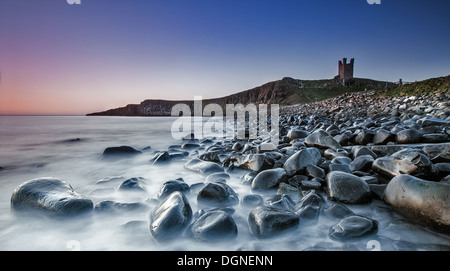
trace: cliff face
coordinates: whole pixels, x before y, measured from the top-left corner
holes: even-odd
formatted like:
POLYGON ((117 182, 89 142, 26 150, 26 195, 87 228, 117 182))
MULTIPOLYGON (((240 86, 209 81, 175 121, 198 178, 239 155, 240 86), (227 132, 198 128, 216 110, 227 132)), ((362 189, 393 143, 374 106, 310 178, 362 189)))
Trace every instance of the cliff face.
MULTIPOLYGON (((285 77, 281 80, 270 82, 258 87, 220 98, 206 99, 202 101, 203 106, 213 103, 218 104, 223 108, 224 112, 226 104, 241 104, 246 105, 252 103, 257 105, 262 104, 271 104, 288 105, 308 103, 333 97, 348 92, 362 91, 367 88, 372 89, 378 89, 385 88, 386 82, 382 82, 365 79, 355 79, 354 86, 346 87, 332 79, 328 80, 299 80, 285 77)), ((123 107, 95 113, 88 114, 88 116, 171 116, 171 111, 173 106, 180 103, 187 104, 193 111, 194 100, 175 101, 163 100, 146 100, 138 104, 131 104, 123 107)))

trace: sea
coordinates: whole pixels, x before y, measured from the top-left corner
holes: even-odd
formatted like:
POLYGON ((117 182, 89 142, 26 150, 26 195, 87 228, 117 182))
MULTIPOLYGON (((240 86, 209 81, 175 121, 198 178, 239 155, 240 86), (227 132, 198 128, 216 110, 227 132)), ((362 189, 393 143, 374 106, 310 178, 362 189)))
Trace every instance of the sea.
MULTIPOLYGON (((181 144, 180 140, 172 136, 171 128, 176 118, 168 117, 20 116, 0 116, 0 250, 53 251, 81 250, 90 251, 143 250, 147 251, 212 250, 294 250, 437 250, 450 248, 450 240, 448 236, 432 232, 410 223, 394 212, 381 201, 375 199, 371 204, 347 206, 358 214, 368 216, 378 221, 378 233, 367 238, 345 243, 328 238, 328 230, 337 222, 322 216, 316 224, 301 224, 295 231, 264 240, 257 240, 250 233, 247 220, 251 209, 240 205, 234 207, 231 213, 238 227, 238 234, 235 239, 212 243, 195 241, 181 234, 174 242, 158 243, 151 237, 148 226, 149 212, 157 203, 155 199, 163 183, 180 177, 190 185, 205 182, 205 177, 184 168, 186 162, 206 149, 191 151, 190 155, 170 162, 165 165, 153 165, 150 161, 155 154, 181 144), (142 202, 150 207, 140 211, 93 215, 85 218, 55 219, 37 216, 18 216, 11 211, 11 196, 16 187, 30 179, 52 177, 66 181, 78 192, 91 199, 94 204, 104 201, 127 203, 142 202), (106 148, 126 145, 142 151, 140 155, 114 160, 106 159, 101 155, 106 148), (117 189, 124 180, 142 176, 146 193, 125 193, 117 189)), ((252 193, 250 186, 241 182, 241 178, 248 171, 234 170, 228 172, 231 177, 227 182, 240 197, 252 193)), ((196 201, 196 192, 192 191, 187 197, 195 214, 201 208, 196 201)), ((265 199, 271 196, 262 194, 265 199)))

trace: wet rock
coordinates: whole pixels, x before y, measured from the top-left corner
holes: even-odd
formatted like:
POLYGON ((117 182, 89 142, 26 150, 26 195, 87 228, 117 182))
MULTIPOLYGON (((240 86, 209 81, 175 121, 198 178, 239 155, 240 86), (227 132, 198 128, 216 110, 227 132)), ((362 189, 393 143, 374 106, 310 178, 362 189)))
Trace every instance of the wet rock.
POLYGON ((248 169, 256 172, 260 172, 260 171, 273 168, 274 163, 273 159, 272 159, 268 157, 264 154, 252 154, 244 156, 244 157, 238 167, 244 169, 248 169))
POLYGON ((270 169, 262 171, 253 179, 251 186, 252 190, 265 190, 274 188, 278 187, 279 183, 287 180, 287 175, 285 170, 281 168, 278 168, 274 169, 270 169))
POLYGON ((305 130, 299 129, 291 129, 286 136, 290 138, 288 139, 291 141, 296 139, 305 138, 311 134, 305 130))
POLYGON ((230 175, 224 172, 218 172, 207 176, 206 181, 207 182, 222 182, 226 183, 226 180, 229 179, 230 179, 230 175))
POLYGON ((373 138, 373 143, 376 145, 385 145, 389 142, 396 142, 396 134, 393 133, 384 129, 379 129, 375 134, 373 138))
POLYGON ((314 147, 326 149, 330 148, 334 149, 336 148, 340 148, 341 146, 336 140, 325 131, 321 129, 318 129, 305 138, 305 144, 310 147, 314 147))
POLYGON ((258 206, 263 205, 264 201, 262 197, 260 195, 254 194, 248 194, 250 195, 245 195, 242 199, 242 205, 245 206, 250 207, 254 207, 258 206))
POLYGON ((335 203, 329 207, 324 209, 324 215, 330 218, 341 219, 342 219, 349 216, 354 215, 353 211, 350 210, 350 209, 343 205, 338 203, 335 203))
POLYGON ((450 144, 440 144, 438 145, 429 145, 425 146, 422 150, 427 154, 432 162, 435 163, 450 162, 450 144))
POLYGON ((321 190, 322 186, 321 181, 324 182, 324 180, 320 178, 314 177, 316 178, 310 179, 312 180, 307 180, 301 181, 300 185, 301 189, 308 190, 321 190))
POLYGON ((372 163, 374 162, 374 158, 372 156, 368 155, 361 155, 363 156, 359 156, 352 161, 349 165, 350 170, 354 172, 357 171, 362 171, 366 172, 370 170, 372 167, 372 163))
POLYGON ((412 144, 421 142, 423 135, 422 133, 415 129, 406 129, 397 133, 396 140, 398 144, 412 144))
POLYGON ((238 233, 238 229, 236 224, 234 220, 231 215, 224 211, 220 210, 214 210, 206 212, 193 222, 189 228, 190 236, 199 241, 206 242, 214 242, 224 240, 230 240, 236 238, 238 233))
POLYGON ((103 155, 104 157, 119 156, 127 156, 134 155, 142 153, 141 152, 132 147, 128 146, 122 146, 118 147, 109 147, 104 150, 103 155))
POLYGON ((324 157, 331 160, 338 157, 348 157, 349 155, 349 153, 344 149, 328 149, 324 151, 324 157))
POLYGON ((313 165, 307 165, 306 169, 306 173, 308 177, 309 176, 313 178, 315 177, 320 178, 324 178, 325 176, 325 171, 321 168, 317 166, 313 165))
POLYGON ((295 228, 298 226, 300 220, 298 216, 293 212, 281 209, 271 207, 263 206, 258 206, 251 211, 248 218, 248 222, 250 230, 254 237, 259 239, 264 238, 268 238, 295 228))
POLYGON ((67 182, 54 178, 36 178, 22 184, 13 191, 11 199, 11 208, 15 211, 36 212, 48 214, 52 216, 72 216, 86 213, 93 210, 93 202, 89 199, 75 191, 67 182))
POLYGON ((366 217, 355 215, 350 216, 346 217, 341 220, 336 224, 330 228, 329 235, 332 239, 343 241, 356 238, 360 238, 368 235, 373 234, 378 230, 378 226, 376 221, 366 217))
POLYGON ((150 213, 149 220, 149 226, 150 232, 154 239, 159 242, 166 242, 172 240, 181 234, 188 225, 192 217, 192 209, 186 197, 182 193, 177 191, 168 196, 161 204, 150 213))
POLYGON ((360 204, 369 202, 371 199, 371 193, 368 184, 356 176, 345 172, 334 171, 327 174, 326 179, 328 191, 328 195, 330 199, 339 201, 344 203, 355 204, 360 204))
POLYGON ((186 168, 193 171, 203 174, 208 175, 217 172, 223 172, 224 170, 222 166, 216 163, 202 160, 197 158, 194 158, 187 162, 184 166, 186 168))
POLYGON ((249 172, 245 174, 245 175, 241 177, 241 183, 246 184, 252 185, 251 184, 252 182, 255 177, 256 177, 257 173, 252 171, 253 172, 249 172))
POLYGON ((438 231, 446 233, 450 233, 450 184, 426 181, 410 175, 400 175, 393 178, 386 187, 384 194, 384 202, 389 205, 397 212, 404 216, 411 221, 418 224, 432 229, 438 231))
POLYGON ((148 206, 145 204, 140 202, 130 203, 125 203, 113 201, 102 201, 97 203, 94 207, 94 211, 99 214, 114 214, 127 213, 137 211, 144 211, 148 210, 148 206))
POLYGON ((221 207, 237 205, 239 203, 239 199, 237 195, 231 187, 224 183, 214 182, 209 183, 198 192, 197 199, 198 203, 210 206, 221 207))
POLYGON ((140 192, 146 192, 146 190, 143 185, 142 183, 145 179, 141 177, 135 177, 126 180, 119 185, 118 190, 121 191, 140 192))
POLYGON ((286 170, 287 174, 291 176, 297 173, 301 173, 305 170, 308 165, 317 165, 322 158, 319 150, 315 148, 308 148, 299 151, 286 160, 283 167, 286 170))
POLYGON ((301 198, 301 190, 297 187, 290 185, 286 183, 280 183, 278 187, 277 194, 280 195, 284 194, 289 196, 294 202, 298 202, 301 198))
POLYGON ((162 151, 164 152, 159 152, 154 155, 153 158, 150 159, 150 162, 152 162, 152 164, 161 164, 169 161, 171 157, 170 158, 170 154, 166 151, 162 151))
POLYGON ((300 217, 302 225, 303 224, 309 224, 317 222, 320 212, 322 204, 322 199, 318 196, 314 190, 313 190, 306 195, 302 198, 302 199, 294 208, 294 212, 300 217))
POLYGON ((369 155, 373 157, 375 159, 379 157, 371 150, 368 147, 364 146, 353 146, 351 152, 352 153, 354 158, 365 155, 369 155))
POLYGON ((351 169, 350 170, 350 166, 345 164, 340 164, 332 163, 330 164, 329 165, 329 170, 330 172, 334 171, 338 171, 352 174, 353 173, 351 169))
POLYGON ((289 195, 285 194, 278 194, 273 196, 267 200, 267 204, 271 207, 288 210, 290 211, 294 209, 295 203, 294 201, 289 195))
POLYGON ((355 144, 362 145, 366 145, 371 142, 372 142, 375 135, 375 134, 373 131, 369 130, 364 130, 357 134, 357 135, 354 139, 355 144))
POLYGON ((402 174, 407 174, 422 178, 430 179, 434 178, 437 174, 437 170, 426 155, 416 150, 412 149, 406 149, 395 153, 391 156, 378 158, 372 164, 372 169, 379 174, 389 179, 402 174))
POLYGON ((445 134, 438 133, 434 133, 432 134, 424 134, 422 138, 422 141, 425 143, 442 143, 447 141, 448 140, 448 136, 445 134))
POLYGON ((190 191, 190 186, 184 182, 183 178, 179 178, 175 180, 171 180, 164 183, 163 184, 157 196, 158 200, 163 200, 168 196, 173 193, 173 192, 178 191, 182 193, 189 193, 190 191))

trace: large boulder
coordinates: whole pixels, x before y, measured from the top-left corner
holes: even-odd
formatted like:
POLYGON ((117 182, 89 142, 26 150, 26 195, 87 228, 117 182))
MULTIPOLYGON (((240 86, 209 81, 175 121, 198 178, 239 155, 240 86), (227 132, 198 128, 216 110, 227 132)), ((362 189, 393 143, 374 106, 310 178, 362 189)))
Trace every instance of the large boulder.
POLYGON ((120 146, 118 147, 109 147, 104 150, 103 155, 105 157, 113 157, 128 156, 132 155, 141 154, 141 151, 139 151, 132 147, 128 146, 120 146))
POLYGON ((278 168, 274 169, 271 169, 265 170, 259 173, 253 180, 251 186, 252 190, 265 190, 275 188, 281 183, 279 182, 285 181, 287 180, 287 176, 286 171, 282 168, 278 168))
POLYGON ((286 170, 287 174, 291 176, 297 173, 300 173, 304 171, 308 165, 317 165, 322 157, 320 151, 316 148, 307 148, 299 151, 287 159, 283 167, 286 170))
POLYGON ((154 239, 159 242, 164 242, 172 240, 181 234, 188 225, 192 217, 192 209, 186 197, 181 192, 177 191, 169 195, 165 200, 160 203, 160 205, 151 212, 149 218, 149 230, 154 239))
POLYGON ((248 218, 248 222, 250 229, 251 233, 257 238, 268 238, 286 231, 289 230, 294 229, 298 226, 300 219, 295 213, 290 211, 277 208, 270 207, 264 206, 258 206, 251 211, 248 218))
POLYGON ((438 231, 446 233, 450 233, 450 184, 426 181, 410 175, 400 175, 393 178, 386 187, 383 198, 385 203, 389 205, 397 212, 401 214, 413 222, 438 231))
POLYGON ((238 231, 237 226, 233 218, 227 212, 220 210, 212 210, 207 212, 202 215, 195 221, 189 226, 189 234, 195 239, 199 241, 208 242, 212 242, 224 240, 229 240, 233 239, 237 237, 238 231))
POLYGON ((318 129, 305 138, 305 144, 310 147, 316 147, 326 149, 330 148, 334 149, 342 147, 341 146, 332 136, 325 131, 321 129, 318 129))
POLYGON ((216 163, 208 161, 204 161, 200 159, 196 158, 189 160, 184 166, 188 169, 202 174, 208 175, 212 173, 219 172, 223 172, 224 170, 222 166, 216 163))
POLYGON ((406 174, 415 176, 420 178, 427 179, 433 179, 437 173, 436 169, 428 157, 428 156, 419 151, 412 149, 405 149, 395 153, 390 156, 378 158, 372 164, 372 169, 379 174, 389 179, 402 174, 406 174))
POLYGON ((68 183, 59 179, 47 177, 48 178, 41 178, 33 179, 22 184, 14 190, 11 199, 11 206, 13 211, 28 211, 32 212, 36 211, 54 216, 70 216, 82 214, 93 210, 93 202, 89 199, 75 191, 68 183))
POLYGON ((224 183, 218 182, 210 182, 200 190, 197 196, 198 203, 203 204, 209 206, 223 207, 236 205, 240 202, 238 196, 235 192, 231 187, 224 183))
POLYGON ((369 202, 371 199, 371 193, 369 185, 363 180, 357 176, 347 173, 339 171, 334 171, 327 174, 326 179, 327 186, 328 190, 328 195, 330 199, 345 203, 352 204, 360 204, 369 202))
POLYGON ((360 238, 372 234, 376 232, 378 228, 377 222, 369 218, 362 216, 355 215, 351 215, 344 218, 330 228, 329 232, 329 236, 333 239, 343 241, 350 239, 360 238))
POLYGON ((158 193, 157 197, 160 201, 164 199, 171 194, 176 191, 179 191, 183 193, 188 193, 190 192, 190 188, 188 184, 184 182, 183 178, 178 178, 178 179, 165 182, 160 189, 159 193, 158 193))

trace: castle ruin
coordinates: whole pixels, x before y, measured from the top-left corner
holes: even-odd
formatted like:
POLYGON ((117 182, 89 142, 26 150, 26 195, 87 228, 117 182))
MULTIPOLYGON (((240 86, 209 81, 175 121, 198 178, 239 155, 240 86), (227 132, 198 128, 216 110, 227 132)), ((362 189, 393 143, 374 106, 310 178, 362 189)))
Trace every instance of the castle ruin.
POLYGON ((343 60, 338 62, 338 72, 337 79, 344 85, 345 85, 355 77, 353 77, 354 71, 354 58, 351 59, 349 64, 348 62, 347 64, 347 58, 343 58, 343 60))

